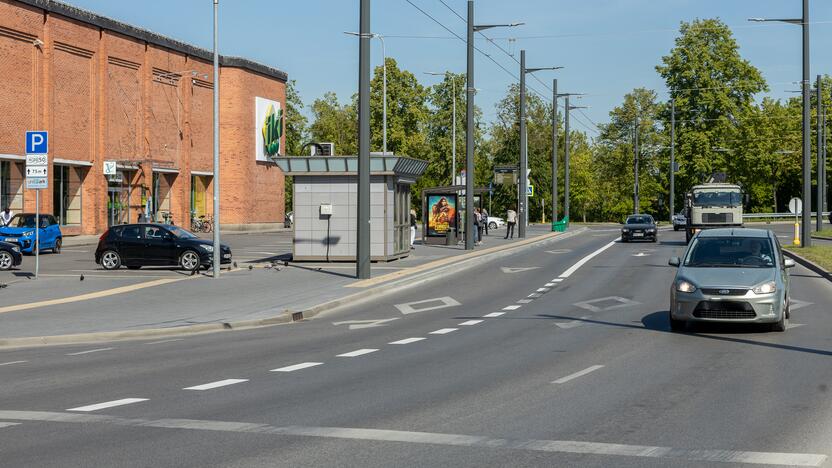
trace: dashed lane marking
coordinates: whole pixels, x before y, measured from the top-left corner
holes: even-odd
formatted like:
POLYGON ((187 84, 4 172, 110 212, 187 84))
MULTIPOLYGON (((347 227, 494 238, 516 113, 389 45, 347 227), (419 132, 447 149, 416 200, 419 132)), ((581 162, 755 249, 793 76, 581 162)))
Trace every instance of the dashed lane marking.
POLYGON ((337 357, 356 357, 368 354, 375 352, 376 352, 380 349, 360 349, 354 351, 337 355, 337 357))
POLYGON ((445 328, 437 330, 430 332, 430 334, 432 334, 441 335, 450 333, 458 330, 458 328, 445 328))
POLYGON ((522 307, 521 305, 510 305, 505 307, 501 310, 505 310, 510 311, 516 310, 522 307))
POLYGON ((543 286, 547 287, 551 287, 555 286, 555 283, 553 282, 549 282, 551 283, 547 283, 543 286))
POLYGON ((617 238, 616 241, 612 241, 600 248, 586 256, 573 265, 561 274, 559 278, 567 278, 589 261, 593 258, 616 244, 617 238))
POLYGON ((500 317, 501 316, 506 314, 503 312, 493 312, 483 316, 483 317, 492 318, 500 317))
POLYGON ((306 363, 301 363, 271 370, 271 372, 291 372, 308 368, 318 366, 324 364, 321 362, 304 362, 306 363))
POLYGON ((248 379, 226 379, 218 381, 195 386, 183 388, 183 390, 190 390, 201 391, 213 389, 227 386, 245 382, 248 382, 248 379))
POLYGON ((14 361, 2 363, 0 363, 0 366, 5 366, 9 365, 25 363, 29 361, 26 360, 21 360, 17 361, 14 361))
POLYGON ((533 302, 533 300, 531 299, 522 299, 515 301, 519 304, 527 304, 533 302))
POLYGON ((75 356, 93 353, 112 350, 116 348, 109 347, 107 348, 101 348, 83 351, 72 353, 67 353, 66 356, 75 356))
POLYGON ((538 293, 534 293, 530 294, 526 297, 533 298, 539 298, 543 296, 542 294, 538 293))
POLYGON ((66 411, 88 412, 97 411, 97 410, 121 406, 142 402, 149 400, 145 398, 126 398, 117 400, 84 406, 68 409, 66 411))
POLYGON ((555 384, 562 384, 590 373, 600 369, 604 367, 603 365, 594 365, 580 371, 561 378, 556 380, 551 383, 555 384))
POLYGON ((826 454, 746 451, 722 449, 705 449, 634 445, 568 440, 510 439, 474 435, 405 431, 382 429, 338 427, 292 426, 280 427, 257 423, 224 421, 162 418, 162 419, 124 418, 111 416, 32 411, 0 411, 0 419, 20 421, 37 421, 64 424, 95 424, 119 427, 132 427, 256 434, 286 437, 308 437, 353 440, 408 443, 413 444, 479 448, 491 450, 515 450, 531 452, 560 453, 688 461, 693 462, 721 462, 726 463, 797 466, 821 466, 828 458, 826 454))
POLYGON ((543 288, 538 288, 536 292, 546 292, 550 291, 550 288, 545 288, 545 287, 543 288))
POLYGON ((388 343, 388 344, 395 345, 400 345, 409 344, 427 339, 423 337, 410 337, 412 338, 408 338, 388 343))
POLYGON ((556 278, 551 281, 557 283, 560 282, 561 282, 565 279, 561 278, 556 278))
POLYGON ((478 324, 483 322, 483 320, 469 320, 458 324, 461 326, 470 326, 478 324))

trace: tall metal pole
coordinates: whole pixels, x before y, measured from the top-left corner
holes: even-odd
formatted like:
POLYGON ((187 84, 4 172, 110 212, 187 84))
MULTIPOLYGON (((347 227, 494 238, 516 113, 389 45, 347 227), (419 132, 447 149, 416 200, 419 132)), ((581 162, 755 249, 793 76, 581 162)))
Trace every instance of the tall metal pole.
POLYGON ((638 124, 638 116, 635 117, 634 134, 634 192, 634 213, 638 215, 640 211, 639 194, 639 157, 638 124))
POLYGON ((553 107, 552 114, 552 219, 551 217, 553 223, 558 221, 558 182, 557 178, 558 172, 558 142, 557 119, 558 114, 557 109, 558 96, 557 85, 557 79, 553 79, 553 98, 552 103, 553 107))
POLYGON ((525 50, 520 50, 520 108, 519 112, 520 124, 520 159, 519 163, 520 181, 520 199, 518 227, 518 238, 522 239, 526 237, 526 226, 528 214, 528 191, 527 186, 528 182, 527 171, 528 164, 527 153, 526 116, 525 117, 526 95, 525 76, 526 72, 525 67, 525 50))
POLYGON ((565 145, 564 168, 564 217, 568 222, 570 210, 570 99, 568 95, 565 98, 565 145))
POLYGON ((803 163, 802 167, 803 173, 803 205, 801 235, 801 246, 805 248, 811 246, 811 158, 810 135, 811 130, 810 123, 810 80, 809 31, 809 0, 803 0, 802 28, 803 36, 803 48, 802 53, 803 67, 802 86, 803 108, 803 163))
POLYGON ((826 126, 827 114, 826 107, 824 104, 822 107, 823 112, 822 117, 822 160, 821 168, 822 174, 822 195, 823 195, 821 207, 822 211, 826 211, 827 209, 828 192, 827 187, 827 169, 826 165, 827 161, 827 124, 826 126))
POLYGON ((675 211, 674 212, 675 194, 675 116, 675 99, 671 96, 671 138, 670 149, 671 153, 670 160, 670 193, 669 208, 670 212, 669 214, 671 224, 673 219, 675 211))
POLYGON ((387 84, 386 61, 386 53, 384 39, 382 35, 376 35, 379 39, 382 45, 383 65, 383 154, 387 155, 387 84))
POLYGON ((452 178, 451 185, 456 185, 456 145, 457 141, 456 134, 456 100, 457 96, 456 85, 456 77, 452 78, 453 100, 453 111, 452 138, 452 178))
POLYGON ((473 192, 474 184, 474 89, 474 5, 473 0, 468 0, 467 25, 467 56, 466 121, 466 160, 465 205, 465 250, 474 250, 473 214, 474 196, 473 192))
POLYGON ((823 185, 822 180, 823 175, 822 166, 822 107, 822 86, 821 75, 817 75, 816 93, 817 101, 816 109, 817 119, 817 138, 816 161, 817 165, 816 172, 816 230, 821 232, 822 228, 823 185))
POLYGON ((370 232, 370 90, 370 0, 360 0, 359 96, 358 111, 359 124, 358 135, 358 175, 356 269, 356 278, 365 279, 371 277, 370 262, 370 249, 371 245, 370 232))
POLYGON ((214 0, 213 18, 214 20, 213 43, 213 75, 214 79, 213 88, 213 217, 213 241, 212 276, 216 279, 220 277, 221 257, 220 220, 220 168, 219 147, 220 143, 219 134, 219 90, 220 86, 219 67, 218 40, 218 4, 219 0, 214 0))

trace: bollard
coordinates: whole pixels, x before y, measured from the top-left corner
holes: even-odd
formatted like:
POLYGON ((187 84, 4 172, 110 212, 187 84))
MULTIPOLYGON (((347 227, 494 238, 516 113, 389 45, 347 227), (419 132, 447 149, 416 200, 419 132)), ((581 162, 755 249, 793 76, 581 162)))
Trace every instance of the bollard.
POLYGON ((800 244, 800 224, 796 222, 794 225, 794 233, 793 244, 799 246, 800 244))

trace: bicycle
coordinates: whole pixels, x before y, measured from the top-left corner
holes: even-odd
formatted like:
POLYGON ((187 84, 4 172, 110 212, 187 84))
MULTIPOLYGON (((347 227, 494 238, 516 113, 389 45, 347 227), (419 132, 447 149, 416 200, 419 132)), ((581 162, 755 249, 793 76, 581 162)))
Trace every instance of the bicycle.
POLYGON ((203 233, 204 231, 205 233, 212 232, 214 227, 213 217, 207 216, 201 216, 203 233))

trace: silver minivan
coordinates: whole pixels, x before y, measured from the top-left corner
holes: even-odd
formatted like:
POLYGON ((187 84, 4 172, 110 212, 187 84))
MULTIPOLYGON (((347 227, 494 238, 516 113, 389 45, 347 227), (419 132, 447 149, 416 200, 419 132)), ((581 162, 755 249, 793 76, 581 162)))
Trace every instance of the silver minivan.
POLYGON ((786 331, 790 313, 789 300, 789 275, 787 270, 795 265, 793 260, 784 258, 779 242, 771 231, 762 229, 722 228, 701 231, 693 238, 682 259, 673 256, 668 263, 678 268, 670 292, 670 304, 669 317, 671 329, 675 331, 683 330, 688 322, 719 322, 769 324, 772 331, 786 331))

